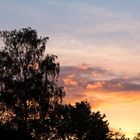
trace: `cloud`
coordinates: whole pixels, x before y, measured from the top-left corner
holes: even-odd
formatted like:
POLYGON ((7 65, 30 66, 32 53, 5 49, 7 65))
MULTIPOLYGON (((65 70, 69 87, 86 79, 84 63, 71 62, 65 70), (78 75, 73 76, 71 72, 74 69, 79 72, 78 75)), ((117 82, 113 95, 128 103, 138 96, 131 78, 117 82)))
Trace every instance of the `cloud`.
POLYGON ((92 84, 87 84, 86 89, 97 89, 102 88, 105 84, 105 82, 95 82, 92 84))
POLYGON ((104 105, 110 105, 115 102, 117 103, 122 102, 120 103, 127 102, 139 101, 140 93, 140 76, 135 76, 131 77, 121 74, 115 73, 102 67, 91 67, 86 64, 84 64, 80 66, 65 66, 61 67, 61 73, 60 75, 62 79, 62 84, 65 88, 66 94, 65 102, 70 102, 74 103, 74 102, 87 99, 90 103, 92 105, 98 107, 104 105))
POLYGON ((64 85, 68 85, 75 86, 76 88, 77 84, 77 81, 76 81, 73 79, 69 77, 64 79, 63 78, 64 84, 64 85))

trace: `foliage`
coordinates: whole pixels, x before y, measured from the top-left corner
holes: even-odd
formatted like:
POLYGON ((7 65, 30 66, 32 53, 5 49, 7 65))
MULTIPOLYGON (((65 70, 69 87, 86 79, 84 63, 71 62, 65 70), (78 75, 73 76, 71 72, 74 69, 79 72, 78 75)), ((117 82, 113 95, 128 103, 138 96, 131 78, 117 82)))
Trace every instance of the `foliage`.
POLYGON ((0 82, 1 86, 0 93, 0 100, 2 108, 3 113, 7 112, 11 112, 10 119, 10 127, 14 127, 16 129, 20 132, 28 134, 28 132, 34 136, 39 136, 48 135, 45 137, 50 137, 48 134, 51 134, 52 129, 49 123, 50 119, 49 113, 54 110, 57 105, 62 103, 62 99, 64 95, 63 88, 58 86, 56 82, 57 82, 59 71, 59 63, 56 62, 56 56, 52 55, 48 55, 44 56, 46 44, 48 37, 42 38, 44 37, 38 37, 36 30, 32 30, 31 28, 24 28, 20 30, 6 31, 1 31, 0 36, 5 44, 0 52, 0 82))
POLYGON ((57 108, 55 112, 54 123, 55 121, 57 123, 56 127, 57 125, 58 138, 65 140, 66 139, 85 140, 97 140, 95 139, 102 140, 107 140, 107 137, 109 132, 108 125, 107 121, 104 120, 105 116, 106 115, 101 115, 100 112, 91 112, 91 109, 89 103, 86 101, 82 101, 79 103, 75 103, 75 105, 64 105, 60 107, 57 108))

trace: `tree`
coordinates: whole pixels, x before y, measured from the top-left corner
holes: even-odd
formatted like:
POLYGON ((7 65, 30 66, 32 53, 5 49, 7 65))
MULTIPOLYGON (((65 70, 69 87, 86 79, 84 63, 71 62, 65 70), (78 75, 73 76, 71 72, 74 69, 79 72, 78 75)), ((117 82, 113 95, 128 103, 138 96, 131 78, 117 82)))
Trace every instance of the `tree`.
POLYGON ((92 112, 89 103, 86 101, 82 101, 79 103, 75 103, 75 105, 64 105, 60 108, 55 111, 59 111, 54 114, 58 114, 56 116, 60 118, 61 115, 61 119, 56 120, 57 124, 58 136, 63 140, 69 139, 82 140, 110 140, 107 138, 109 132, 108 123, 105 119, 104 121, 105 115, 101 115, 100 112, 92 112))
POLYGON ((20 30, 4 31, 0 31, 0 36, 4 44, 0 51, 0 98, 1 108, 2 112, 1 119, 2 123, 6 123, 9 128, 14 128, 20 133, 27 135, 32 135, 32 137, 53 137, 55 133, 55 129, 53 127, 50 123, 50 115, 53 111, 57 105, 61 104, 63 96, 64 96, 64 92, 63 88, 58 86, 57 81, 60 67, 56 60, 57 57, 54 55, 44 55, 47 40, 50 38, 46 37, 38 37, 37 32, 29 27, 28 28, 24 28, 20 30), (5 114, 9 114, 8 117, 2 117, 5 114), (3 118, 7 118, 9 120, 5 122, 3 118))

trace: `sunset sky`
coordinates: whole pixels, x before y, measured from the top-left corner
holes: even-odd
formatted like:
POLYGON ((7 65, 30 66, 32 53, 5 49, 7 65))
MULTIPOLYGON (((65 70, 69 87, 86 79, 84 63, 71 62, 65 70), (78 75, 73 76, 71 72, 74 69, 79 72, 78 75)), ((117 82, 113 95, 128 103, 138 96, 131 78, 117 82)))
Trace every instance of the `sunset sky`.
POLYGON ((112 129, 120 129, 129 137, 133 137, 138 132, 140 132, 140 0, 0 0, 0 30, 7 30, 18 29, 29 26, 38 31, 39 35, 46 36, 46 35, 50 37, 47 47, 46 53, 58 55, 61 68, 61 73, 60 73, 66 93, 65 102, 70 103, 87 99, 92 107, 93 111, 99 111, 106 114, 106 118, 109 122, 112 129))

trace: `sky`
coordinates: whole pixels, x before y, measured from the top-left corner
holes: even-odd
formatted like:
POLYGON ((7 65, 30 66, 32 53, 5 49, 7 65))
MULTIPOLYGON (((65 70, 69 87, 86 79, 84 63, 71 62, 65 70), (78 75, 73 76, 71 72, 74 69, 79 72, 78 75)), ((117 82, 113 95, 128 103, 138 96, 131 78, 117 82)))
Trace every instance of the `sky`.
POLYGON ((92 107, 93 111, 99 111, 106 114, 106 119, 110 122, 110 127, 116 130, 120 128, 127 136, 132 137, 138 132, 140 132, 140 108, 139 110, 140 102, 140 13, 140 0, 0 0, 0 30, 5 30, 20 29, 26 27, 31 27, 38 31, 39 35, 46 36, 50 38, 47 44, 47 48, 46 53, 57 55, 61 66, 61 79, 66 91, 66 96, 64 100, 67 103, 72 103, 87 99, 92 107))

